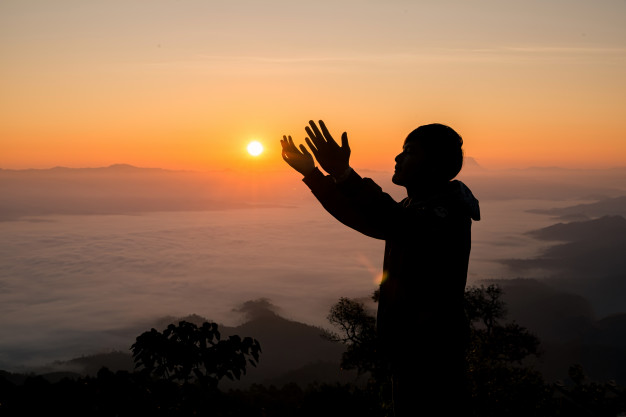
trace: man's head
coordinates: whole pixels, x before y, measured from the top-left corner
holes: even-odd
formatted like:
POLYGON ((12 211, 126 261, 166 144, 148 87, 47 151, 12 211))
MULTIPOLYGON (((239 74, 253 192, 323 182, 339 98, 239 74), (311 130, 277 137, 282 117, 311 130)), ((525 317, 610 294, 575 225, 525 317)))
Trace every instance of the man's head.
POLYGON ((404 141, 403 152, 396 157, 396 168, 392 180, 395 184, 405 186, 420 183, 438 183, 450 181, 458 174, 461 169, 463 162, 462 138, 450 127, 440 124, 431 124, 421 126, 411 132, 404 141))

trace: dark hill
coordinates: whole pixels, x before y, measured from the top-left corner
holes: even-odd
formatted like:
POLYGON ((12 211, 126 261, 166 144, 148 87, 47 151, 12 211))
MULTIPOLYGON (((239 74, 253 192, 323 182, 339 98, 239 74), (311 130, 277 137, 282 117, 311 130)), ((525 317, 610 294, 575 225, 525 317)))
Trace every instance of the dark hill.
POLYGON ((537 239, 549 241, 567 241, 571 242, 584 240, 601 239, 621 240, 620 238, 626 237, 626 218, 615 215, 607 215, 593 220, 565 223, 560 223, 533 231, 527 233, 537 239))
MULTIPOLYGON (((341 355, 345 349, 343 345, 329 341, 322 337, 323 329, 283 318, 271 310, 274 307, 266 299, 246 302, 256 308, 245 312, 249 314, 248 321, 236 327, 218 326, 222 338, 232 335, 255 338, 260 342, 262 351, 257 368, 249 367, 246 375, 239 381, 231 382, 225 379, 219 385, 224 388, 244 387, 253 383, 280 384, 295 382, 303 386, 313 382, 329 383, 353 381, 356 377, 356 373, 340 371, 341 355)), ((68 361, 55 363, 50 368, 57 372, 66 370, 80 374, 95 375, 103 365, 113 371, 124 370, 130 371, 134 368, 130 351, 88 355, 68 361)), ((208 320, 196 314, 180 318, 167 317, 157 320, 151 325, 141 330, 125 330, 121 333, 137 335, 153 327, 162 332, 169 324, 183 320, 199 325, 208 320)), ((134 342, 130 337, 128 347, 134 342)))
POLYGON ((614 277, 626 277, 626 218, 619 216, 605 216, 600 218, 587 221, 567 223, 561 223, 537 230, 528 233, 539 240, 565 242, 547 248, 537 257, 530 259, 506 259, 501 262, 520 272, 532 269, 547 270, 551 275, 570 279, 575 278, 583 278, 589 280, 597 280, 601 278, 610 277, 614 282, 614 277))
POLYGON ((590 302, 583 296, 558 289, 545 282, 532 279, 516 279, 495 281, 504 291, 503 299, 506 304, 509 318, 530 329, 539 336, 542 341, 564 341, 576 337, 591 327, 596 318, 594 310, 590 302))
POLYGON ((540 338, 542 354, 535 367, 550 381, 566 378, 570 365, 581 364, 591 380, 602 381, 615 380, 621 384, 626 383, 626 313, 615 314, 599 319, 587 298, 579 294, 575 294, 563 280, 548 280, 517 279, 513 280, 493 280, 487 282, 498 284, 503 290, 503 296, 508 312, 507 320, 512 320, 527 328, 540 338))
POLYGON ((315 379, 319 382, 332 382, 355 377, 351 372, 348 376, 340 371, 340 365, 341 355, 345 349, 341 344, 329 341, 322 337, 323 329, 297 322, 288 320, 272 313, 251 320, 239 326, 232 328, 224 328, 223 335, 234 334, 253 337, 261 343, 262 353, 258 368, 250 368, 243 382, 247 384, 252 383, 271 383, 276 381, 291 382, 311 382, 315 379), (286 381, 285 376, 290 374, 299 381, 286 381))
POLYGON ((613 216, 617 215, 622 216, 626 216, 626 196, 621 196, 619 197, 603 199, 594 203, 582 204, 567 207, 547 209, 538 209, 528 210, 531 212, 541 214, 547 214, 559 217, 563 219, 588 218, 594 218, 607 215, 613 216))

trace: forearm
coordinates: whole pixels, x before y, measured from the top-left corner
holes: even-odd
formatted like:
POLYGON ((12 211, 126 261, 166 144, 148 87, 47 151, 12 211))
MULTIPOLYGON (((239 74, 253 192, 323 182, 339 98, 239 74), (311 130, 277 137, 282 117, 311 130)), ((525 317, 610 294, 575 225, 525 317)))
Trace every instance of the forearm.
POLYGON ((374 212, 378 215, 390 215, 397 207, 397 203, 393 198, 383 191, 381 187, 372 180, 368 178, 363 178, 355 170, 351 169, 344 174, 343 178, 336 179, 338 189, 341 193, 361 207, 366 207, 369 211, 374 212))
POLYGON ((360 206, 357 202, 341 192, 336 182, 332 177, 324 175, 318 168, 303 178, 303 182, 310 188, 312 192, 325 209, 338 220, 345 225, 373 238, 381 239, 385 239, 385 233, 379 226, 377 219, 367 214, 367 207, 360 206))
POLYGON ((366 225, 370 232, 366 233, 358 228, 350 226, 371 236, 373 232, 380 239, 401 238, 406 234, 407 228, 414 230, 421 229, 424 218, 423 214, 418 211, 404 208, 371 179, 362 177, 353 170, 349 170, 344 178, 334 180, 329 177, 324 177, 321 173, 305 181, 328 211, 345 224, 346 222, 339 217, 335 212, 341 213, 343 209, 349 212, 348 219, 358 217, 360 225, 366 225), (337 204, 339 207, 333 211, 327 207, 331 204, 337 204))

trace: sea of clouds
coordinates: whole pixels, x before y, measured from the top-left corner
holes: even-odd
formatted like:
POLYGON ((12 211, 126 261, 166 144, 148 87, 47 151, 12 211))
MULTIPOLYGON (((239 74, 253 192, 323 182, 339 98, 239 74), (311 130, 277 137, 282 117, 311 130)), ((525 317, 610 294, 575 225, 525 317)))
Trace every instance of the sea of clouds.
MULTIPOLYGON (((41 363, 55 359, 65 359, 103 349, 127 349, 127 340, 116 336, 116 330, 164 316, 182 316, 195 313, 225 324, 237 324, 242 318, 232 310, 244 301, 265 297, 279 307, 284 317, 325 327, 328 308, 341 297, 366 297, 374 291, 380 275, 384 243, 361 235, 341 225, 314 203, 300 207, 240 209, 190 212, 163 212, 134 215, 49 216, 3 223, 3 240, 0 244, 0 333, 0 368, 41 363)), ((470 284, 486 278, 514 277, 514 273, 496 260, 513 256, 529 257, 539 252, 538 242, 523 234, 526 230, 551 224, 549 216, 526 213, 525 207, 553 207, 555 202, 502 201, 482 204, 483 221, 474 223, 474 242, 469 277, 470 284)))

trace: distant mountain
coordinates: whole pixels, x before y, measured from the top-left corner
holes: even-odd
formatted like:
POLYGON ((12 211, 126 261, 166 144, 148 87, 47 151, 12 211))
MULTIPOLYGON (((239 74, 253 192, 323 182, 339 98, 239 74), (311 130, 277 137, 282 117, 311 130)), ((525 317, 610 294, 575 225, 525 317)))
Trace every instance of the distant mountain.
POLYGON ((618 215, 606 215, 597 219, 585 221, 555 224, 541 229, 526 233, 538 239, 552 241, 562 241, 573 242, 585 240, 598 242, 596 241, 600 239, 615 241, 620 241, 626 238, 626 218, 618 215))
POLYGON ((161 168, 145 167, 139 167, 128 164, 120 163, 102 167, 86 167, 76 168, 60 166, 56 166, 51 168, 43 168, 39 169, 35 168, 25 169, 4 169, 0 168, 0 173, 14 173, 18 174, 23 173, 30 174, 61 173, 117 173, 121 172, 130 173, 168 172, 189 172, 191 171, 177 170, 170 170, 161 168))
POLYGON ((527 233, 539 240, 561 242, 555 245, 545 248, 539 256, 529 259, 507 259, 500 261, 523 276, 527 270, 543 270, 546 276, 551 277, 551 282, 559 287, 584 296, 591 301, 596 311, 603 315, 626 311, 626 256, 626 218, 619 216, 605 216, 597 219, 579 222, 561 223, 527 233))
POLYGON ((621 196, 619 197, 602 199, 599 201, 593 203, 583 204, 559 208, 543 209, 537 209, 529 210, 529 212, 557 216, 564 220, 587 219, 608 215, 615 216, 626 216, 626 196, 621 196))
POLYGON ((598 313, 586 295, 571 286, 571 280, 553 279, 516 279, 512 280, 488 280, 484 284, 496 284, 503 289, 503 297, 508 311, 507 320, 515 322, 527 328, 540 338, 542 354, 535 365, 549 381, 562 380, 566 378, 569 367, 574 364, 581 364, 589 377, 593 380, 602 381, 615 380, 622 384, 626 383, 626 305, 621 302, 621 313, 613 314, 598 319, 598 313))
POLYGON ((539 240, 564 242, 545 249, 541 255, 532 259, 507 259, 501 261, 510 267, 522 270, 533 268, 547 269, 558 275, 573 277, 585 276, 589 277, 608 276, 626 273, 626 260, 624 256, 626 245, 626 218, 619 216, 604 216, 600 218, 587 221, 557 224, 527 233, 539 240))
MULTIPOLYGON (((285 319, 274 312, 272 305, 265 300, 254 300, 247 302, 253 309, 248 321, 236 327, 231 327, 220 325, 218 329, 223 337, 238 335, 242 337, 253 337, 260 342, 262 351, 257 367, 248 366, 246 375, 239 381, 229 381, 225 379, 219 383, 222 388, 244 387, 254 383, 273 384, 284 384, 288 382, 295 382, 303 386, 315 382, 322 383, 353 382, 357 376, 355 372, 341 371, 340 366, 341 355, 345 349, 344 345, 322 338, 323 330, 317 327, 285 319)), ((54 372, 42 370, 53 378, 62 371, 93 375, 104 365, 113 371, 122 370, 132 371, 134 366, 129 352, 113 352, 91 355, 53 364, 54 372)), ((168 317, 156 320, 151 326, 160 331, 164 330, 169 324, 183 320, 199 325, 208 320, 198 315, 179 318, 168 317)), ((128 347, 134 342, 134 338, 145 331, 150 331, 149 327, 142 330, 135 329, 133 338, 129 338, 128 347)), ((128 334, 133 333, 128 329, 121 332, 128 334)))
POLYGON ((357 374, 350 372, 342 371, 340 365, 341 356, 346 347, 338 343, 329 341, 322 337, 323 329, 285 319, 275 314, 268 314, 247 322, 234 328, 225 328, 222 332, 226 335, 234 334, 253 337, 259 341, 263 352, 257 368, 249 368, 243 384, 257 383, 298 382, 305 385, 314 382, 346 382, 355 378, 357 374), (298 380, 287 381, 289 375, 298 380))
POLYGON ((463 165, 462 169, 481 170, 485 170, 485 168, 478 163, 473 157, 469 157, 465 156, 463 159, 463 165))
POLYGON ((173 171, 156 168, 140 168, 124 164, 118 164, 107 167, 95 168, 71 168, 59 167, 42 170, 0 170, 0 190, 3 197, 0 201, 0 222, 51 215, 131 214, 161 211, 196 211, 259 207, 280 206, 274 199, 262 200, 258 198, 262 183, 253 177, 239 178, 226 176, 222 173, 201 173, 186 171, 173 171))
POLYGON ((588 329, 596 319, 596 314, 592 305, 585 297, 554 286, 544 280, 528 279, 513 279, 509 280, 494 280, 488 282, 497 284, 504 292, 503 299, 506 304, 509 318, 530 329, 540 337, 542 341, 563 341, 577 337, 582 329, 588 329))

